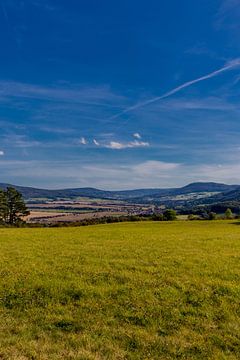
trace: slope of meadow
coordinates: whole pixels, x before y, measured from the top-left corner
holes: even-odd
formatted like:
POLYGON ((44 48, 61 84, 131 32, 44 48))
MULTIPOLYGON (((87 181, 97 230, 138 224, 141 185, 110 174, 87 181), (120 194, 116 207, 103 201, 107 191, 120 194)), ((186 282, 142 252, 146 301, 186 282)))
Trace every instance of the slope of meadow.
POLYGON ((203 222, 189 222, 179 221, 171 223, 127 223, 76 228, 26 229, 0 229, 0 293, 1 297, 0 316, 0 359, 39 359, 43 360, 76 359, 227 359, 240 359, 240 226, 227 221, 203 222))

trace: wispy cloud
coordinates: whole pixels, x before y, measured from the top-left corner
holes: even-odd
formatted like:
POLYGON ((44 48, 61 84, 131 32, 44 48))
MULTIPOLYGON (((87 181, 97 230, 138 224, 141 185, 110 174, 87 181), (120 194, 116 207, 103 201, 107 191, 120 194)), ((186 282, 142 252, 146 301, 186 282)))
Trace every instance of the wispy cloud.
POLYGON ((80 144, 85 145, 87 144, 87 140, 83 137, 81 137, 80 142, 80 144))
POLYGON ((110 149, 119 150, 125 149, 128 148, 146 147, 148 147, 150 144, 147 142, 139 141, 136 140, 125 143, 118 142, 114 141, 112 141, 108 144, 103 146, 110 149))
POLYGON ((216 29, 219 30, 224 27, 225 29, 225 27, 233 29, 239 28, 240 10, 240 5, 239 0, 222 0, 222 1, 218 10, 215 17, 215 22, 214 24, 216 29))
POLYGON ((51 1, 46 1, 40 0, 42 1, 36 0, 30 0, 31 4, 38 8, 48 11, 52 12, 57 10, 58 8, 55 3, 53 6, 53 4, 49 2, 51 1))
MULTIPOLYGON (((106 139, 103 139, 99 141, 94 138, 91 141, 89 145, 91 146, 91 142, 96 146, 100 148, 98 149, 105 148, 115 150, 121 150, 131 148, 147 147, 150 146, 149 142, 141 141, 140 142, 141 136, 139 140, 139 138, 132 141, 122 142, 113 140, 111 141, 106 141, 106 139)), ((88 143, 87 139, 83 137, 81 139, 76 142, 76 143, 84 145, 87 145, 88 143)))
POLYGON ((119 189, 139 188, 154 187, 158 188, 165 187, 183 186, 190 182, 205 181, 222 182, 232 184, 240 184, 240 163, 218 164, 206 164, 192 165, 170 162, 149 160, 137 164, 127 165, 125 166, 120 164, 119 166, 113 165, 88 165, 84 166, 85 171, 83 172, 87 174, 88 180, 92 185, 106 189, 110 188, 119 189), (91 178, 95 178, 94 183, 91 182, 91 178))
POLYGON ((205 43, 196 43, 196 44, 189 48, 185 50, 185 54, 200 56, 205 56, 216 59, 217 58, 219 58, 216 53, 211 49, 208 48, 205 43))
POLYGON ((0 150, 0 156, 4 156, 4 154, 5 154, 3 150, 0 150))
MULTIPOLYGON (((169 99, 164 102, 162 102, 155 104, 156 111, 161 109, 169 112, 171 110, 172 112, 178 110, 202 110, 225 111, 239 111, 240 109, 239 104, 228 101, 227 98, 219 95, 220 96, 213 96, 197 98, 187 97, 178 97, 177 99, 173 98, 169 99)), ((237 83, 235 82, 234 86, 237 83)))
POLYGON ((66 102, 90 105, 110 107, 119 107, 120 103, 123 101, 123 97, 112 92, 109 86, 94 87, 70 86, 65 85, 65 86, 59 84, 54 86, 42 86, 33 84, 29 84, 11 81, 0 81, 0 96, 15 98, 36 99, 42 100, 62 102, 66 102))
POLYGON ((56 127, 45 126, 40 126, 42 125, 33 127, 43 132, 54 134, 63 134, 63 135, 67 133, 67 134, 71 134, 76 132, 76 129, 72 129, 68 127, 69 128, 60 127, 54 126, 56 127))
POLYGON ((221 68, 205 75, 190 81, 184 83, 160 96, 138 103, 135 105, 127 108, 123 111, 111 117, 110 120, 113 120, 123 115, 132 111, 146 106, 164 99, 169 97, 177 93, 182 90, 191 86, 195 84, 209 79, 217 76, 224 72, 228 71, 232 69, 240 66, 240 58, 239 58, 232 60, 227 63, 221 68))
POLYGON ((97 146, 101 145, 100 144, 96 139, 93 139, 93 143, 97 146))
POLYGON ((141 139, 141 135, 138 133, 134 133, 133 136, 134 137, 137 139, 141 139))
POLYGON ((41 187, 51 188, 92 186, 104 189, 116 189, 145 188, 147 187, 156 188, 182 186, 188 183, 198 181, 212 181, 236 184, 240 184, 240 166, 239 162, 234 162, 222 164, 206 164, 192 165, 181 163, 150 160, 126 165, 121 162, 117 164, 98 163, 86 164, 80 161, 55 161, 54 163, 51 161, 7 161, 0 159, 1 181, 41 187), (42 174, 48 173, 47 177, 43 178, 42 174))
POLYGON ((181 166, 181 164, 177 163, 166 162, 162 161, 158 161, 148 160, 148 161, 135 165, 133 169, 137 173, 141 176, 149 175, 149 176, 153 175, 157 175, 157 173, 175 170, 180 168, 181 166))
POLYGON ((30 139, 25 135, 19 135, 11 133, 12 134, 4 135, 2 138, 2 142, 8 146, 18 148, 28 148, 37 147, 41 145, 41 144, 39 141, 30 139))

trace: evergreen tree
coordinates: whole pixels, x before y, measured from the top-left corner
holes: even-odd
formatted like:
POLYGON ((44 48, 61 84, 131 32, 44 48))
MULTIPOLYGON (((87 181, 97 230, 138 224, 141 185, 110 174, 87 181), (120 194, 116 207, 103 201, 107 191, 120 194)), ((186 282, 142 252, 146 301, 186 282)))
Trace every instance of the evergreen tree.
POLYGON ((6 222, 7 214, 8 214, 8 210, 6 198, 5 193, 4 191, 0 189, 0 222, 6 222))
POLYGON ((5 223, 12 225, 14 225, 20 222, 22 222, 22 217, 27 215, 30 213, 29 212, 26 206, 21 193, 19 193, 16 189, 12 187, 8 187, 6 191, 1 191, 0 196, 0 215, 5 223))

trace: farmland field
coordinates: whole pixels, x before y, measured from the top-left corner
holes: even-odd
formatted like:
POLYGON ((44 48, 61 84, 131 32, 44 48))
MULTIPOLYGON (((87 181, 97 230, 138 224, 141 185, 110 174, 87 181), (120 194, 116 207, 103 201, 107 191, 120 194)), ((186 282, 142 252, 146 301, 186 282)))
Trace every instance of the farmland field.
POLYGON ((240 226, 232 221, 177 221, 175 222, 154 222, 126 223, 74 228, 0 229, 0 359, 33 359, 37 360, 80 359, 200 359, 240 359, 240 226))
POLYGON ((28 222, 50 223, 63 222, 75 222, 87 219, 113 216, 136 215, 143 214, 149 211, 152 211, 152 205, 135 204, 131 204, 122 201, 101 199, 79 198, 76 200, 49 200, 39 199, 36 201, 27 203, 30 210, 30 214, 24 218, 28 222))

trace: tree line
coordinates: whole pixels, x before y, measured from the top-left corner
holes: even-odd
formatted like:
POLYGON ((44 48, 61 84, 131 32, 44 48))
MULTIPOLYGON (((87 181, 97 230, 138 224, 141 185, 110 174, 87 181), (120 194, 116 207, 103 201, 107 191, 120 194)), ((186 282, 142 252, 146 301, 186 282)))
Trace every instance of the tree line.
MULTIPOLYGON (((22 194, 12 187, 7 187, 6 191, 0 189, 0 225, 21 226, 26 222, 22 219, 26 216, 30 214, 30 213, 24 201, 22 194)), ((132 221, 142 221, 146 220, 159 221, 171 221, 176 220, 177 216, 176 211, 172 209, 166 209, 163 213, 159 214, 158 213, 154 213, 150 215, 128 215, 116 217, 110 216, 109 217, 97 218, 85 219, 75 223, 71 223, 67 224, 62 222, 57 224, 47 224, 47 226, 74 226, 91 225, 109 223, 115 222, 132 221)), ((213 220, 217 218, 217 214, 213 212, 207 212, 202 209, 200 213, 188 213, 188 220, 213 220)), ((227 208, 222 218, 229 219, 235 218, 230 208, 227 208)), ((30 224, 27 225, 31 226, 30 224)))
POLYGON ((16 190, 15 188, 11 187, 7 187, 6 191, 0 189, 0 223, 5 225, 19 225, 23 223, 23 217, 29 215, 30 213, 25 203, 21 193, 16 190))

